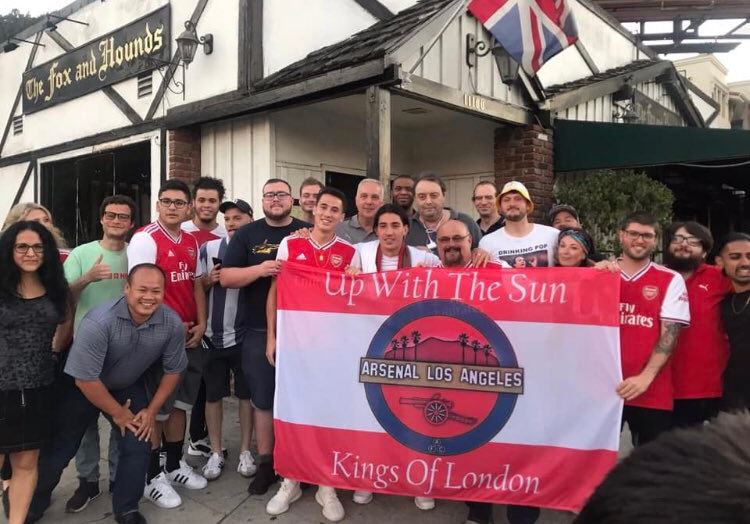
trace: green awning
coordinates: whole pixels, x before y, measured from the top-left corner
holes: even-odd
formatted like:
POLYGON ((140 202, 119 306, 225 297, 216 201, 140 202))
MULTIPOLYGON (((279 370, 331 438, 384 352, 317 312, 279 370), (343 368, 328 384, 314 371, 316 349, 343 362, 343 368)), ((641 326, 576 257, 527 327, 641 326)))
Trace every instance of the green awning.
POLYGON ((556 172, 577 171, 607 168, 630 168, 681 163, 699 163, 723 160, 750 158, 750 131, 731 129, 719 129, 632 124, 618 124, 563 120, 554 120, 554 166, 556 172))

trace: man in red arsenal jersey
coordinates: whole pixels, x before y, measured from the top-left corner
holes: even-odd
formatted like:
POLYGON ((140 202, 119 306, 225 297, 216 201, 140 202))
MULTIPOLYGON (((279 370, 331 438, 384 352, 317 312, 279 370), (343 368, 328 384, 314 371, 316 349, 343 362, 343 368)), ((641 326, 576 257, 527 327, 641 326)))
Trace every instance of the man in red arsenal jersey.
POLYGON ((731 282, 718 267, 706 264, 706 258, 713 246, 713 237, 706 227, 696 222, 676 222, 669 227, 667 238, 669 243, 664 256, 665 265, 681 274, 685 280, 689 299, 691 325, 681 331, 672 359, 674 395, 673 425, 682 427, 698 424, 717 416, 721 405, 722 389, 722 378, 729 354, 728 342, 721 322, 720 303, 732 290, 731 282))
POLYGON ((658 223, 650 214, 638 212, 630 215, 623 221, 619 234, 622 256, 618 261, 621 271, 620 331, 622 371, 624 379, 618 387, 617 392, 625 401, 622 422, 628 422, 634 445, 644 444, 670 428, 673 403, 672 373, 670 357, 675 347, 680 329, 690 321, 688 298, 684 280, 678 273, 650 261, 650 257, 656 248, 658 235, 658 223))
MULTIPOLYGON (((314 225, 308 237, 290 235, 281 240, 277 253, 277 260, 297 263, 329 270, 343 272, 350 264, 356 250, 352 245, 335 234, 336 228, 343 220, 346 207, 345 195, 337 189, 325 186, 316 196, 316 204, 313 210, 314 225)), ((278 515, 287 511, 291 503, 299 499, 302 494, 298 481, 286 478, 282 483, 277 493, 267 502, 266 511, 272 515, 278 515)), ((319 486, 315 499, 322 507, 323 516, 330 521, 335 522, 342 520, 346 515, 333 487, 319 486)), ((276 339, 276 281, 274 280, 269 291, 267 303, 267 357, 271 365, 275 365, 276 339)))
POLYGON ((217 221, 219 206, 223 202, 225 194, 225 187, 220 179, 209 177, 200 177, 193 186, 193 218, 182 223, 181 228, 193 235, 201 246, 208 241, 227 237, 227 232, 224 226, 217 221))
POLYGON ((160 507, 171 508, 181 504, 181 499, 171 485, 182 485, 190 489, 203 489, 207 483, 206 479, 196 473, 181 459, 186 427, 186 412, 195 403, 202 376, 202 353, 199 348, 206 325, 206 313, 205 296, 199 277, 198 258, 198 242, 192 235, 181 230, 181 225, 190 213, 191 195, 186 183, 176 180, 169 180, 160 187, 156 209, 158 217, 156 221, 143 227, 135 233, 128 247, 127 253, 129 269, 141 263, 154 263, 164 271, 167 278, 163 302, 178 313, 185 327, 188 367, 173 398, 167 401, 156 419, 163 424, 164 443, 163 447, 167 456, 163 472, 159 465, 159 452, 162 430, 154 431, 152 442, 152 453, 144 496, 160 507))

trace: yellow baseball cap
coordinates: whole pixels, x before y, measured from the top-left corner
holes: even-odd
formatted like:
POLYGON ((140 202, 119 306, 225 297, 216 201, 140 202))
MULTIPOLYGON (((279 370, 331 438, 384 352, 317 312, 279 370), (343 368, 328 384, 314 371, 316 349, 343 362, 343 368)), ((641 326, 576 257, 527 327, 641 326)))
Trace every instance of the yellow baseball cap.
POLYGON ((530 197, 530 195, 525 185, 518 181, 510 181, 505 184, 502 189, 497 198, 499 203, 502 196, 508 193, 512 192, 516 192, 522 195, 528 202, 530 207, 528 212, 530 213, 533 212, 534 206, 533 202, 530 197))

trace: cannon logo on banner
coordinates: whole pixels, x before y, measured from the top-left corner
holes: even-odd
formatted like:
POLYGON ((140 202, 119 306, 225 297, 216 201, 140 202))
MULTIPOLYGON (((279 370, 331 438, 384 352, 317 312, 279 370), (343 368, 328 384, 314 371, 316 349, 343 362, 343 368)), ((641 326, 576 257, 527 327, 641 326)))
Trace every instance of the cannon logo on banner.
POLYGON ((386 320, 374 336, 365 358, 360 359, 359 380, 364 383, 368 403, 378 422, 392 437, 413 450, 432 455, 453 455, 467 452, 480 447, 500 432, 512 415, 518 395, 523 393, 523 369, 518 367, 516 355, 508 339, 495 322, 476 308, 449 300, 427 300, 400 309, 386 320), (412 406, 414 410, 404 410, 402 406, 412 406))
POLYGON ((170 6, 166 5, 126 26, 77 48, 32 69, 23 74, 23 113, 29 114, 81 96, 155 68, 170 60, 170 6))

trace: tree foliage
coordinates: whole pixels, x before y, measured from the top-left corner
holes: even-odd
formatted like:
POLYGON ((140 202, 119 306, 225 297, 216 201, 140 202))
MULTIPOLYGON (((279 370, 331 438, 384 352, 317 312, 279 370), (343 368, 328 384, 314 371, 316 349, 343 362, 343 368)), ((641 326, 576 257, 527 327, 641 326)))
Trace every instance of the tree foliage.
POLYGON ((648 177, 645 173, 628 170, 603 170, 582 176, 569 181, 559 182, 556 188, 556 202, 572 205, 578 210, 583 227, 593 236, 600 250, 606 252, 614 252, 618 250, 617 233, 620 221, 628 214, 635 211, 647 211, 655 216, 664 229, 672 220, 672 208, 674 201, 674 196, 669 188, 663 184, 648 177))
POLYGON ((12 9, 9 14, 0 15, 0 42, 4 42, 9 38, 19 33, 39 20, 39 17, 32 17, 29 13, 23 14, 17 9, 12 9))

